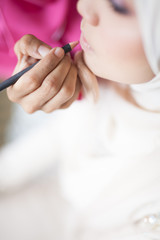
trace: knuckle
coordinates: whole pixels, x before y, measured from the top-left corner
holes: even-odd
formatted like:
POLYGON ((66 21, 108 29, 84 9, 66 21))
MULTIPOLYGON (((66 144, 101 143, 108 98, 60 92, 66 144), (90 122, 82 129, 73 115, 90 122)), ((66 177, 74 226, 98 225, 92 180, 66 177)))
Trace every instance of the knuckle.
POLYGON ((31 105, 27 104, 23 106, 23 108, 25 111, 26 112, 29 114, 33 114, 36 110, 39 110, 33 105, 31 105))
POLYGON ((65 109, 69 107, 72 103, 73 102, 69 102, 61 106, 61 109, 65 109))
POLYGON ((45 91, 49 92, 51 89, 53 92, 57 92, 58 90, 58 84, 57 83, 58 79, 54 76, 54 77, 51 78, 53 79, 46 79, 43 84, 44 86, 45 91))
POLYGON ((17 101, 17 99, 14 94, 10 93, 8 94, 7 95, 9 100, 12 102, 16 103, 17 101))
POLYGON ((26 50, 26 46, 28 46, 33 38, 34 38, 34 36, 30 34, 27 34, 23 36, 15 43, 14 48, 15 53, 18 54, 20 52, 22 52, 24 54, 26 53, 25 48, 26 50))
POLYGON ((74 93, 74 89, 73 86, 68 86, 70 85, 66 86, 62 89, 63 95, 64 95, 66 99, 68 99, 72 97, 74 93))
POLYGON ((43 109, 44 112, 48 114, 54 111, 55 110, 57 109, 55 108, 51 107, 53 108, 49 107, 47 107, 43 109))
POLYGON ((47 114, 51 113, 51 109, 44 109, 43 111, 47 114))
POLYGON ((28 79, 25 80, 28 80, 28 85, 30 89, 37 89, 39 86, 39 80, 36 75, 32 75, 30 76, 26 77, 28 76, 24 77, 28 79))
POLYGON ((18 102, 18 98, 15 93, 12 89, 12 86, 10 90, 10 88, 7 89, 7 94, 8 98, 10 101, 15 103, 18 102))
POLYGON ((23 36, 20 40, 23 44, 24 41, 24 43, 28 44, 34 39, 36 38, 31 34, 27 34, 23 36))
POLYGON ((43 69, 44 67, 46 72, 50 72, 54 70, 55 68, 56 59, 55 58, 53 54, 48 54, 48 55, 44 57, 45 58, 41 60, 43 65, 42 64, 43 69))
POLYGON ((18 46, 20 45, 20 48, 23 54, 27 54, 27 50, 26 50, 30 45, 31 47, 32 43, 35 39, 35 37, 34 36, 30 34, 27 34, 23 36, 19 41, 20 42, 16 44, 20 44, 18 46))

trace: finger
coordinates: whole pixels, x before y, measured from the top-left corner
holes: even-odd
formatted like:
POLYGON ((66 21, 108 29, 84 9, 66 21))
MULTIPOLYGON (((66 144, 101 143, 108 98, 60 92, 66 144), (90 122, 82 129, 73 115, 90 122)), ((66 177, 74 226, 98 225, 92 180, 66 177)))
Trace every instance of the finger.
POLYGON ((98 82, 96 77, 88 68, 85 64, 83 59, 83 55, 82 51, 75 53, 75 60, 78 70, 78 74, 82 83, 84 94, 87 96, 92 96, 94 102, 97 102, 99 97, 99 89, 98 82))
POLYGON ((61 48, 57 47, 57 48, 52 49, 46 57, 45 57, 40 61, 29 71, 24 74, 14 85, 9 88, 12 88, 14 90, 13 92, 17 99, 21 98, 31 93, 40 87, 43 81, 51 71, 53 71, 57 65, 62 59, 64 56, 64 50, 61 48))
POLYGON ((68 73, 69 73, 71 65, 71 61, 70 57, 66 56, 65 56, 63 60, 61 62, 56 68, 56 69, 51 72, 44 80, 41 86, 36 90, 32 93, 24 97, 21 103, 26 112, 31 113, 32 113, 40 109, 51 99, 59 92, 68 73))
POLYGON ((14 49, 15 52, 19 60, 20 60, 23 55, 30 56, 37 59, 41 59, 43 57, 51 50, 51 46, 50 46, 38 39, 34 36, 30 34, 26 34, 28 35, 24 35, 20 40, 16 42, 14 49))
POLYGON ((61 107, 61 105, 68 101, 73 97, 76 87, 77 74, 77 70, 75 66, 73 65, 72 65, 68 74, 58 94, 44 105, 42 108, 43 111, 47 113, 49 113, 61 107))
POLYGON ((34 58, 29 56, 23 55, 23 56, 20 61, 19 60, 12 74, 13 75, 23 70, 23 69, 28 67, 38 61, 37 60, 37 59, 34 58))
POLYGON ((69 107, 74 101, 78 99, 80 91, 81 91, 81 86, 82 86, 81 82, 77 76, 77 82, 75 92, 73 96, 70 100, 65 103, 61 105, 60 109, 64 109, 69 107))
POLYGON ((52 49, 51 46, 50 46, 38 39, 34 36, 30 34, 26 34, 28 35, 24 35, 19 41, 17 41, 14 47, 14 50, 18 58, 18 62, 15 69, 13 73, 14 74, 20 71, 29 66, 37 61, 37 59, 40 59, 48 54, 51 49, 52 49))

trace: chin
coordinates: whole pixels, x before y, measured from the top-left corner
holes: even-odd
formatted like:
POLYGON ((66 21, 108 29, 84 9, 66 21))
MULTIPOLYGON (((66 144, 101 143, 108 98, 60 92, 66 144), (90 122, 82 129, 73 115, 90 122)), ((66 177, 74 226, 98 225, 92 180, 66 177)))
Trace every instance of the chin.
POLYGON ((87 67, 98 77, 103 78, 103 77, 99 68, 97 68, 97 64, 93 61, 93 57, 87 56, 84 52, 83 59, 84 57, 84 61, 87 67))

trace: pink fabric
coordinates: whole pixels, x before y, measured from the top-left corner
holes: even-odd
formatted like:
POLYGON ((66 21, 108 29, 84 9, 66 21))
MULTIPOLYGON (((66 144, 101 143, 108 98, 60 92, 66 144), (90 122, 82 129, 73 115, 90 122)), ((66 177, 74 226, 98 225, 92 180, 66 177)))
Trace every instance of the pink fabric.
POLYGON ((67 43, 75 40, 79 40, 80 28, 80 17, 76 10, 76 0, 0 0, 0 77, 4 76, 5 77, 11 75, 16 64, 17 59, 14 53, 13 49, 15 42, 19 39, 25 34, 32 34, 53 47, 56 46, 61 46, 67 43))

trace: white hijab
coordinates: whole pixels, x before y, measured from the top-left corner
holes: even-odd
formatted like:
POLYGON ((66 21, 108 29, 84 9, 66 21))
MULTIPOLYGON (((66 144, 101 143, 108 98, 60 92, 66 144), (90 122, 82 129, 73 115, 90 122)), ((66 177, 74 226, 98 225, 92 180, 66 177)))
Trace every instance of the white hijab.
POLYGON ((140 105, 148 110, 156 111, 160 112, 160 0, 135 0, 135 5, 142 35, 142 38, 145 52, 149 63, 155 75, 155 77, 150 81, 146 83, 140 84, 132 84, 131 86, 132 92, 138 104, 140 104, 140 105))

